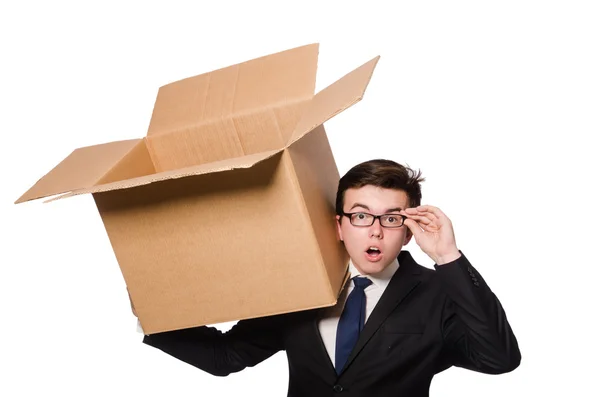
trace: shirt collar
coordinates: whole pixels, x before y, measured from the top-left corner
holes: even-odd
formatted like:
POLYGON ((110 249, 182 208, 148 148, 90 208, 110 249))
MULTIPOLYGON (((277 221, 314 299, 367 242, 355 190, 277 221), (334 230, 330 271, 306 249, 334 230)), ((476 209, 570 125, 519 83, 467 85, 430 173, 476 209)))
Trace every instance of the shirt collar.
POLYGON ((388 265, 384 270, 377 274, 361 275, 359 271, 358 272, 351 259, 349 264, 350 278, 357 276, 368 277, 376 287, 385 289, 393 276, 400 266, 396 257, 393 262, 388 265))

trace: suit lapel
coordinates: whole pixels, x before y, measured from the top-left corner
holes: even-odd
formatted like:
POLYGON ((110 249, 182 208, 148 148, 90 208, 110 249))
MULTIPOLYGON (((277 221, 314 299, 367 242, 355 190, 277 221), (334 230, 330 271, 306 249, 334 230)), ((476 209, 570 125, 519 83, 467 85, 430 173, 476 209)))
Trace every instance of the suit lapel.
POLYGON ((319 322, 322 316, 323 308, 318 308, 291 314, 294 319, 292 325, 292 333, 289 344, 293 344, 294 349, 306 350, 304 357, 305 363, 310 363, 311 368, 328 382, 334 382, 337 378, 337 374, 327 351, 319 330, 319 322))
POLYGON ((415 288, 421 283, 417 275, 421 273, 419 268, 408 251, 402 251, 398 257, 399 267, 387 287, 380 299, 374 308, 365 325, 354 348, 351 353, 342 371, 342 374, 353 361, 385 320, 393 311, 410 293, 415 288))
POLYGON ((316 316, 313 322, 313 331, 312 333, 315 340, 315 344, 320 351, 320 355, 322 356, 322 360, 327 362, 327 366, 330 368, 330 372, 337 375, 335 368, 328 353, 318 327, 319 319, 320 321, 320 316, 316 316))

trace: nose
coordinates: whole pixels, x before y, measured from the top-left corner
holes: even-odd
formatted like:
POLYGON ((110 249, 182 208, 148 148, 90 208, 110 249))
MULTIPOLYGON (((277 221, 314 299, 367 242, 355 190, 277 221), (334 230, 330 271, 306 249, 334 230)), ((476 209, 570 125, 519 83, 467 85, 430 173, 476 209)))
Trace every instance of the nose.
POLYGON ((379 239, 383 238, 383 229, 380 223, 380 218, 376 219, 372 226, 371 225, 369 237, 375 237, 379 239))

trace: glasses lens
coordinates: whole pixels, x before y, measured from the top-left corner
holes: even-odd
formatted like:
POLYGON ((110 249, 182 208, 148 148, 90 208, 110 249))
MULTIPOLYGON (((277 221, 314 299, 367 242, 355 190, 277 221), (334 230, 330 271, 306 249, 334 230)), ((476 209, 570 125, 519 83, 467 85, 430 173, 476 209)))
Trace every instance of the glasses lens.
POLYGON ((353 213, 351 217, 351 222, 353 225, 360 226, 370 226, 373 222, 373 216, 369 214, 363 213, 353 213))
POLYGON ((391 214, 393 215, 385 215, 381 217, 381 222, 382 226, 387 227, 398 227, 402 226, 403 222, 403 219, 401 215, 395 215, 391 214))

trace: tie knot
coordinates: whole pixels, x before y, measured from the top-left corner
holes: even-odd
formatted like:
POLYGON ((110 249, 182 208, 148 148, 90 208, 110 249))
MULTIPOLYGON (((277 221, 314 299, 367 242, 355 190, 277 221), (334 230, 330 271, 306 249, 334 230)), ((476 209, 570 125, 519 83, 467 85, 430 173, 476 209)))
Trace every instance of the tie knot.
POLYGON ((372 281, 369 279, 365 277, 355 277, 352 279, 356 288, 359 288, 363 290, 367 287, 372 284, 372 281))

